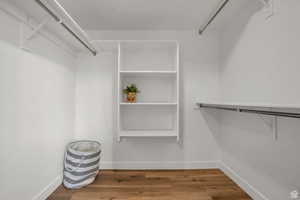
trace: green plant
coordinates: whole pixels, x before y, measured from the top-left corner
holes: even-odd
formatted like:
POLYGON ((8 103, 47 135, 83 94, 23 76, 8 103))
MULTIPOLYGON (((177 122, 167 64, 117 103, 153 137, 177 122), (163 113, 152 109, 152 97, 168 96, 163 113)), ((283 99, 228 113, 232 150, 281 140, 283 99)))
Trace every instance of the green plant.
POLYGON ((125 94, 132 93, 139 93, 140 92, 135 84, 131 84, 127 86, 125 87, 127 88, 123 89, 123 93, 125 94))

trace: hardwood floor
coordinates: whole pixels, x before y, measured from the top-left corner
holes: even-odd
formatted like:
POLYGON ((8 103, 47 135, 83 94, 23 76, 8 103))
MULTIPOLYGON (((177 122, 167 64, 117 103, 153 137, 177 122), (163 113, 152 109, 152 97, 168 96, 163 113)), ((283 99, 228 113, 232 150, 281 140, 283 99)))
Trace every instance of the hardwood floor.
POLYGON ((94 183, 84 188, 76 190, 68 190, 61 186, 47 199, 50 200, 251 200, 251 198, 243 191, 230 179, 222 172, 216 169, 210 169, 208 170, 185 170, 163 171, 101 171, 94 183))

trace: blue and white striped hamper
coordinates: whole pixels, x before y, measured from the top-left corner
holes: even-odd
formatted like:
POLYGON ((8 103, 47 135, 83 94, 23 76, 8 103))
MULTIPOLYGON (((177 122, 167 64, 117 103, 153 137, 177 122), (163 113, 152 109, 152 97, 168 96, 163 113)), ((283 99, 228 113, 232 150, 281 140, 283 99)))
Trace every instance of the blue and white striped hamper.
POLYGON ((63 183, 66 188, 73 189, 77 189, 85 186, 93 182, 98 174, 101 150, 101 146, 99 142, 93 141, 76 141, 68 144, 65 156, 64 169, 64 178, 63 183))

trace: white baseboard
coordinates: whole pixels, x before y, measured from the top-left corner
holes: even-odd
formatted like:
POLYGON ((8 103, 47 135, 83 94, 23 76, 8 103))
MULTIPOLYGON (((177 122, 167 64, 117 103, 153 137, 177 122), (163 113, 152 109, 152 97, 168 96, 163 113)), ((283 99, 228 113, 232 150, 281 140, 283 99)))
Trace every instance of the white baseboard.
POLYGON ((47 199, 50 195, 51 194, 62 184, 63 177, 64 176, 60 175, 57 177, 48 185, 38 194, 31 200, 43 200, 47 199))
POLYGON ((145 170, 166 169, 207 169, 218 168, 218 161, 201 161, 181 162, 111 162, 101 161, 100 164, 100 169, 123 169, 138 170, 136 169, 145 170))
POLYGON ((254 200, 270 200, 256 188, 249 183, 236 172, 231 168, 224 163, 223 162, 219 162, 219 164, 218 168, 221 170, 237 184, 254 200))

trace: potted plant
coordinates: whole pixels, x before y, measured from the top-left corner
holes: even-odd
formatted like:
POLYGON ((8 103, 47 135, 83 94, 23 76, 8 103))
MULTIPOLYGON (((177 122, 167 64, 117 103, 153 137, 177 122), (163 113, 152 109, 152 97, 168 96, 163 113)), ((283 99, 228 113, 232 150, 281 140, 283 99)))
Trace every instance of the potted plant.
POLYGON ((127 88, 123 89, 123 93, 127 95, 127 98, 126 98, 128 102, 132 103, 136 102, 136 94, 140 92, 135 84, 131 84, 127 86, 125 87, 127 88))

